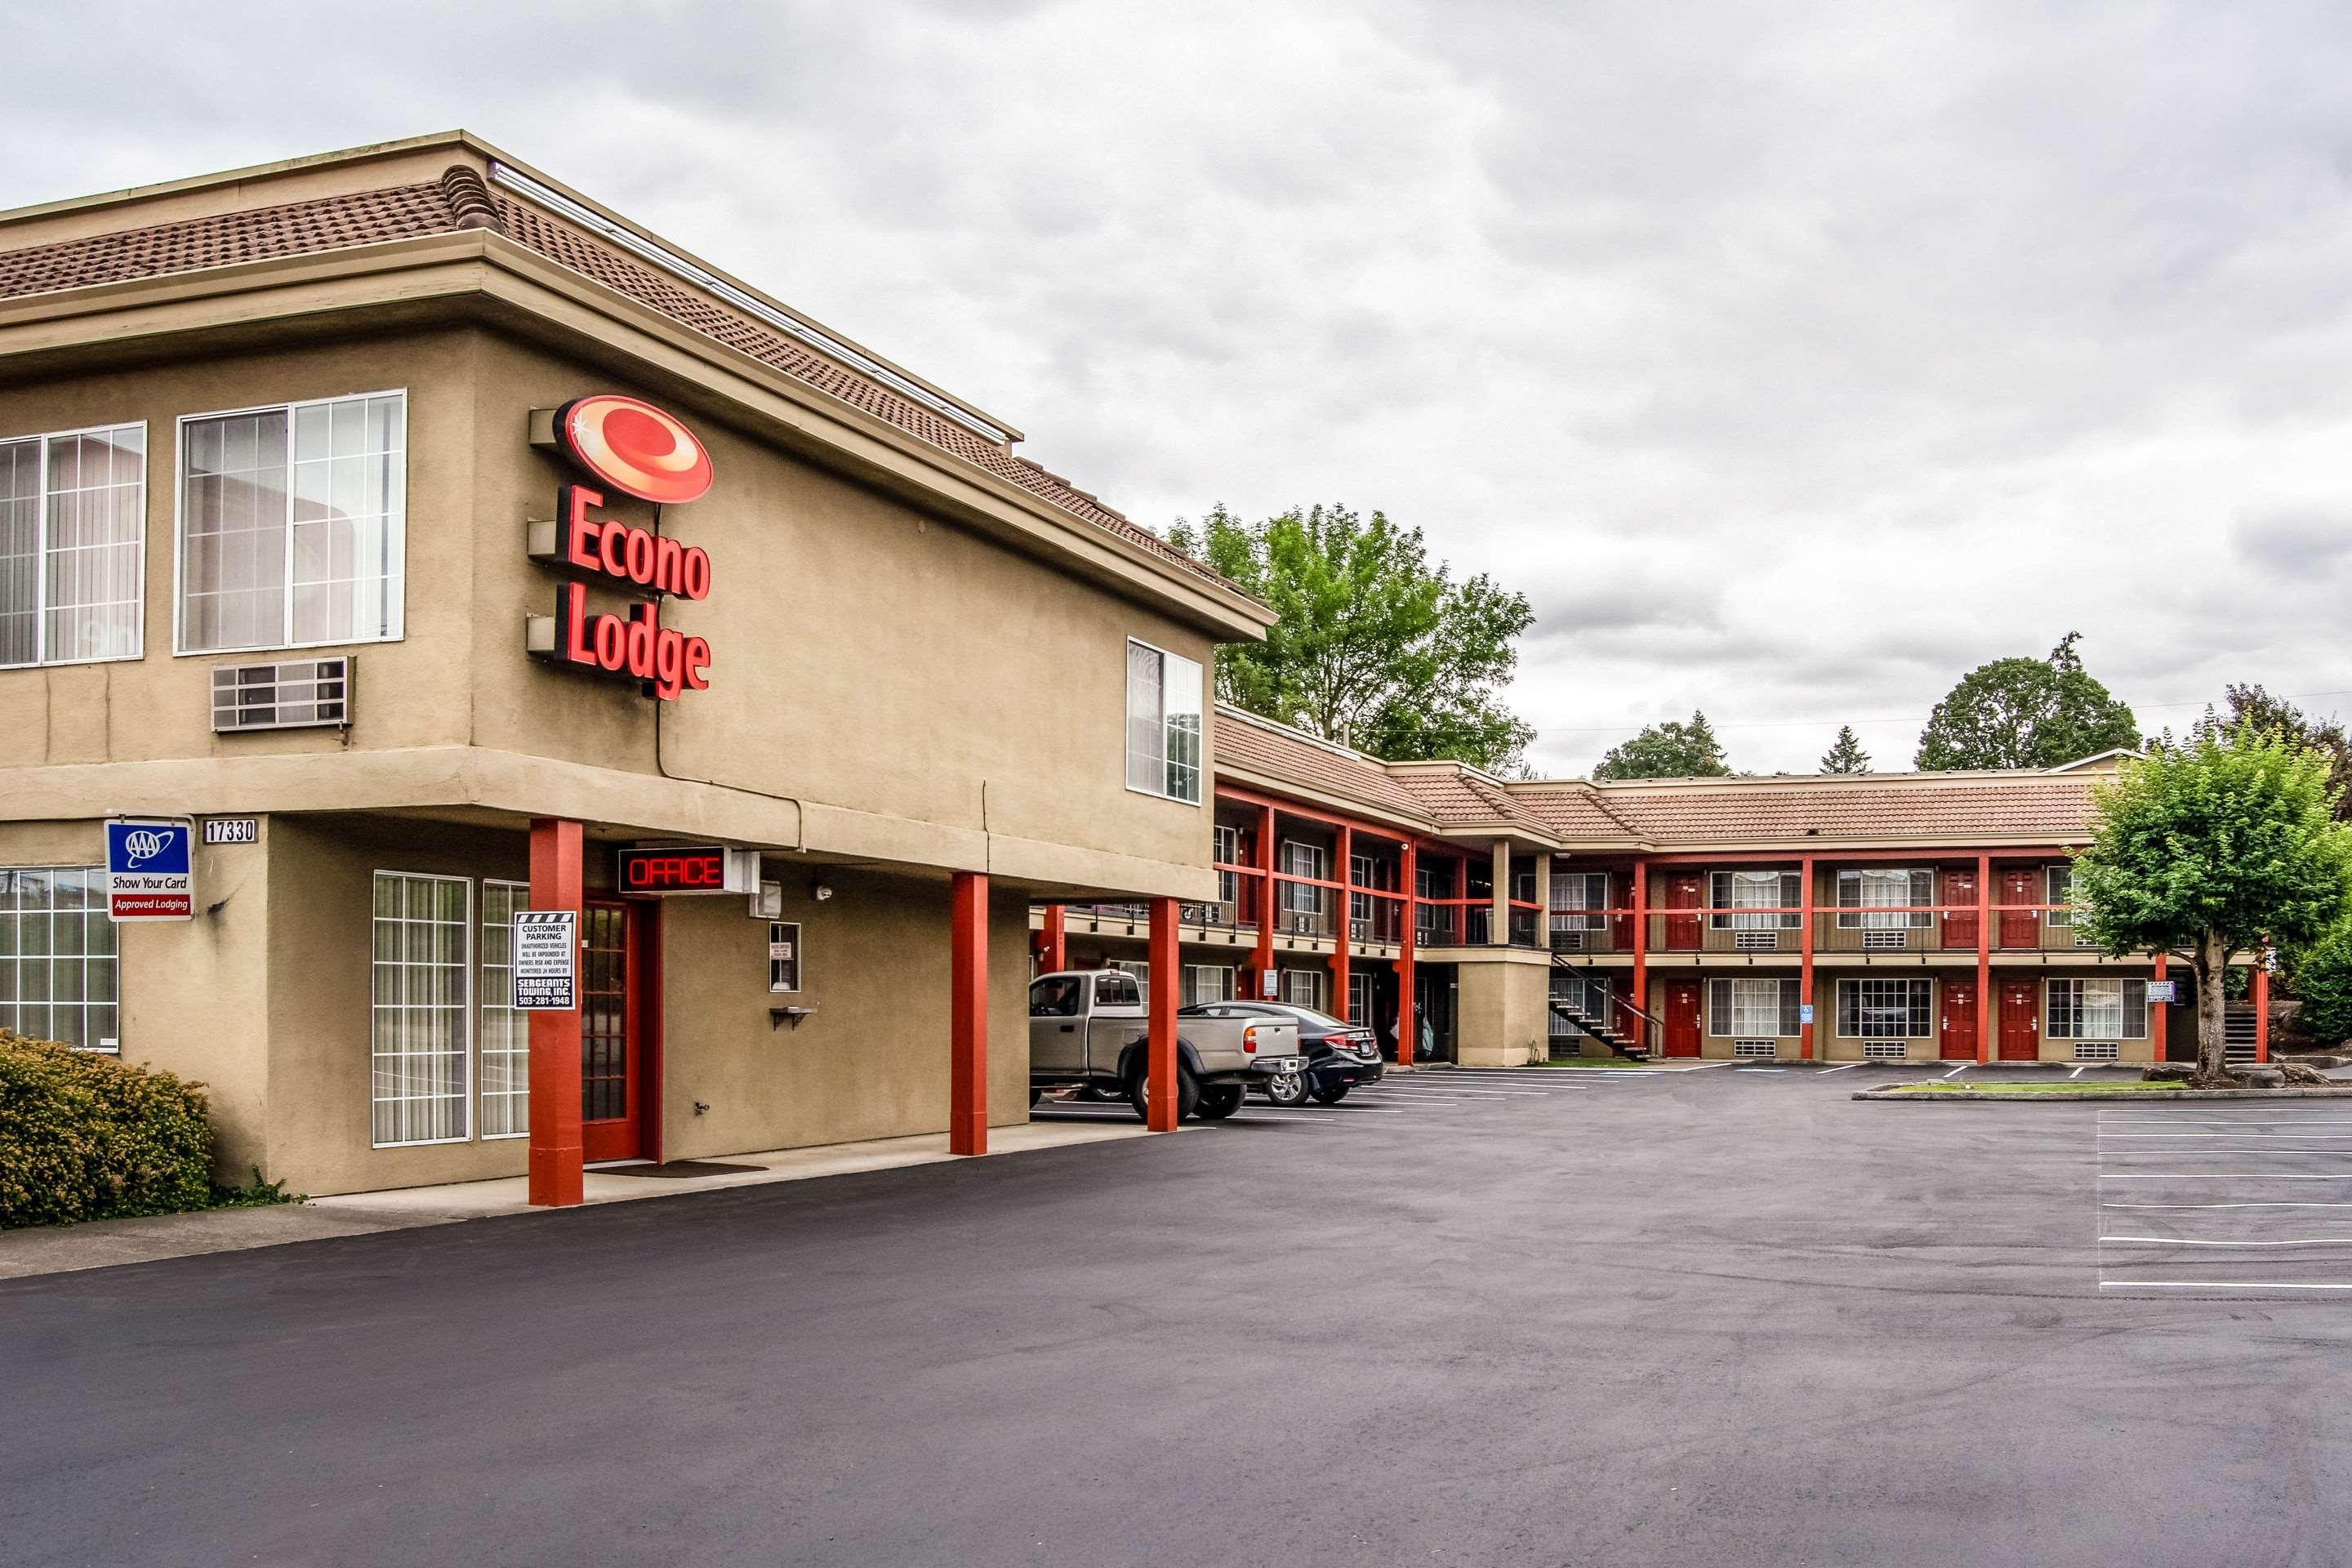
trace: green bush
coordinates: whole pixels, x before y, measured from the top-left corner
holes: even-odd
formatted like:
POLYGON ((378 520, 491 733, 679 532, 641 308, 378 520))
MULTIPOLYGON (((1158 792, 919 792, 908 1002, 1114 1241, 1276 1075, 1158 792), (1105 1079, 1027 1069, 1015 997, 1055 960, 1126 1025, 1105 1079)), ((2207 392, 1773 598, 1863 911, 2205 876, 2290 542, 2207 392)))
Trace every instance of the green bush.
POLYGON ((199 1209, 213 1203, 214 1138, 201 1086, 133 1064, 0 1031, 0 1228, 199 1209))
POLYGON ((2288 973, 2293 990, 2303 1001, 2302 1022, 2305 1030, 2322 1044, 2331 1045, 2352 1037, 2352 926, 2338 925, 2311 944, 2289 955, 2288 973))

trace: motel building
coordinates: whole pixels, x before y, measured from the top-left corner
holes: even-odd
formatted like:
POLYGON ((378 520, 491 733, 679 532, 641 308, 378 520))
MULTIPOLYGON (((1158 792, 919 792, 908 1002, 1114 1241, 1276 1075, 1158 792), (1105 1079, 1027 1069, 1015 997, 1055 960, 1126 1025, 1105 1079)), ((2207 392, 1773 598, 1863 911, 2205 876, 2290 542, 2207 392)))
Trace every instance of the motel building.
POLYGON ((577 1203, 587 1163, 688 1160, 924 1133, 968 1154, 1028 1115, 1026 982, 1038 966, 1124 964, 1150 982, 1155 1127, 1172 1127, 1179 1002, 1273 994, 1375 1023, 1398 1056, 1506 1066, 1577 1050, 1805 1059, 2143 1060, 2186 1038, 2160 956, 2116 962, 2076 946, 2063 879, 2100 762, 2051 773, 1611 784, 1496 780, 1452 763, 1382 763, 1210 703, 1214 647, 1261 637, 1272 616, 1225 580, 1021 455, 1012 426, 460 132, 0 213, 0 1026, 168 1069, 209 1085, 223 1169, 320 1194, 526 1175, 534 1203, 577 1203), (171 891, 139 893, 138 858, 165 841, 188 852, 171 891))
MULTIPOLYGON (((1129 901, 1164 910, 1215 899, 1205 672, 1216 643, 1261 637, 1270 613, 1142 528, 1017 454, 1014 428, 473 137, 453 132, 0 214, 0 1026, 169 1069, 209 1085, 226 1175, 258 1170, 313 1195, 525 1174, 535 1203, 579 1202, 585 1163, 688 1159, 946 1131, 958 1153, 1026 1119, 1026 913, 1034 905, 1129 901), (194 847, 177 894, 110 909, 110 826, 150 850, 177 827, 194 847)), ((1171 1125, 1173 972, 1151 1029, 1171 1125)))
MULTIPOLYGON (((2073 926, 2068 857, 2089 840, 2090 786, 2122 763, 2119 752, 2044 771, 1612 781, 1499 780, 1454 763, 1385 763, 1220 706, 1212 793, 1217 899, 1179 906, 1181 1002, 1264 996, 1317 1007, 1373 1028, 1397 1058, 1497 1067, 1579 1054, 1780 1061, 2072 1064, 2194 1058, 2196 1025, 2189 968, 2158 953, 2116 959, 2086 946, 2073 926), (1400 1028, 1404 995, 1414 997, 1414 1025, 1400 1028)), ((1115 901, 1032 910, 1033 968, 1122 964, 1145 976, 1148 910, 1115 901)), ((2228 1007, 2232 1056, 2267 1060, 2267 974, 2252 965, 2245 997, 2228 1007)))

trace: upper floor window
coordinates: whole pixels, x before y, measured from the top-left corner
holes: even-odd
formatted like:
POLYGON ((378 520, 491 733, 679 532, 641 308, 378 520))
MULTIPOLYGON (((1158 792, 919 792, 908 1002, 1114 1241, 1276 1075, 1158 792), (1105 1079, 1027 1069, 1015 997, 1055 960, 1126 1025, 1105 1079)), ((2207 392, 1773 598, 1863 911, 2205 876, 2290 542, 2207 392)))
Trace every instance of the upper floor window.
POLYGON ((2072 869, 2070 866, 2051 866, 2045 868, 2046 903, 2052 907, 2045 911, 2047 925, 2055 928, 2066 928, 2073 924, 2074 910, 2069 906, 2072 900, 2072 869))
POLYGON ((1713 872, 1709 897, 1717 911, 1709 922, 1717 930, 1759 931, 1799 928, 1801 924, 1802 878, 1799 873, 1776 871, 1713 872))
POLYGON ((1837 900, 1841 910, 1836 922, 1840 929, 1874 931, 1925 928, 1931 924, 1935 893, 1933 870, 1922 868, 1843 869, 1838 873, 1837 900))
POLYGON ((404 393, 387 393, 191 417, 182 420, 178 636, 179 651, 194 653, 397 639, 401 636, 404 535, 404 393))
POLYGON ((146 428, 137 424, 0 441, 0 666, 56 664, 137 658, 142 654, 146 428))
POLYGON ((1201 664, 1132 639, 1127 646, 1127 784, 1132 789, 1192 804, 1200 803, 1203 688, 1201 664))

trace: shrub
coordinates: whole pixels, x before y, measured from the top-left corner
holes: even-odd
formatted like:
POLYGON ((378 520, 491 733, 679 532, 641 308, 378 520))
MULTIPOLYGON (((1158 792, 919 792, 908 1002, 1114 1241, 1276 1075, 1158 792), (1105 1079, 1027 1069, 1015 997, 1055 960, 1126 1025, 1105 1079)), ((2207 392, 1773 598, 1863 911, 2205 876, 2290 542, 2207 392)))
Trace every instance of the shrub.
POLYGON ((214 1138, 201 1086, 120 1060, 0 1031, 0 1228, 205 1208, 211 1202, 214 1138))

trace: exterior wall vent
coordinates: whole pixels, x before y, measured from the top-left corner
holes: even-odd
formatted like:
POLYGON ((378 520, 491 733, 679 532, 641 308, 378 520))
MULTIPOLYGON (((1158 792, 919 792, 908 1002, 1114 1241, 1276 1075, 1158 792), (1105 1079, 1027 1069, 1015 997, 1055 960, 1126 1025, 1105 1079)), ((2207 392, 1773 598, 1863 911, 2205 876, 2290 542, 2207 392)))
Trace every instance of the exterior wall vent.
POLYGON ((1864 931, 1862 945, 1864 951, 1906 950, 1908 946, 1908 931, 1905 930, 1879 930, 1864 931))
POLYGON ((2120 1048, 2118 1042, 2077 1041, 2074 1046, 2074 1058, 2078 1061, 2115 1061, 2119 1059, 2120 1048))
POLYGON ((1864 1056, 1866 1060, 1885 1060, 1900 1061, 1907 1059, 1908 1040, 1864 1040, 1864 1056))
POLYGON ((1734 1058, 1759 1058, 1769 1059, 1777 1057, 1778 1042, 1773 1040, 1738 1040, 1734 1042, 1734 1058))
POLYGON ((217 733, 324 726, 341 727, 349 725, 355 662, 351 655, 328 658, 214 667, 211 671, 212 730, 217 733))
POLYGON ((1735 932, 1734 951, 1780 951, 1780 936, 1777 931, 1746 931, 1735 932))

